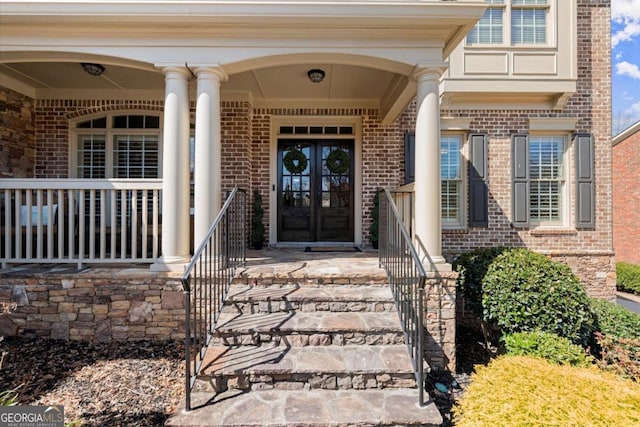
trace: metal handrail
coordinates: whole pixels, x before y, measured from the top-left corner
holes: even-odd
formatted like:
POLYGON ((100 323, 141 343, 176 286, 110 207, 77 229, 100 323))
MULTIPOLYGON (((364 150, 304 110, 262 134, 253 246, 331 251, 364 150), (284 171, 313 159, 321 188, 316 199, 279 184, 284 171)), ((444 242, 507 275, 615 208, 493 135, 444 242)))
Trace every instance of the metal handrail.
POLYGON ((231 192, 210 228, 206 236, 200 244, 181 278, 185 301, 185 329, 186 411, 191 410, 191 393, 221 312, 237 267, 246 263, 246 192, 235 187, 231 192))
POLYGON ((400 214, 394 202, 391 192, 386 188, 381 191, 379 210, 379 261, 381 266, 385 268, 403 330, 409 353, 412 360, 415 377, 419 388, 419 406, 425 406, 424 395, 425 382, 424 369, 424 289, 426 281, 426 272, 404 224, 403 218, 400 214))

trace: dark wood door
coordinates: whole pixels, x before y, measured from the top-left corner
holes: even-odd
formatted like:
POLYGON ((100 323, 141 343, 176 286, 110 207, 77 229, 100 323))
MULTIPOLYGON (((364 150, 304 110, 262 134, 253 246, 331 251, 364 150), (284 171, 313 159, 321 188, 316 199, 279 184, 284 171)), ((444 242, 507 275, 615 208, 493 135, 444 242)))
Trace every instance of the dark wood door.
POLYGON ((353 229, 353 177, 354 161, 352 140, 279 140, 278 148, 278 240, 284 242, 352 242, 354 238, 353 229))

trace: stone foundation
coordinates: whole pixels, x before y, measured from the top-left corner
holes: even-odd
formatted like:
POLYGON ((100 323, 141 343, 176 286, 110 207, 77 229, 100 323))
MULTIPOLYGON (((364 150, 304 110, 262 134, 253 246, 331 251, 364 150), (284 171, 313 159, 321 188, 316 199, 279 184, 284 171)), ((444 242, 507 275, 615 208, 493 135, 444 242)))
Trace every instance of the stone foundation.
POLYGON ((184 323, 184 296, 179 278, 155 276, 146 269, 143 274, 124 269, 107 275, 85 272, 74 274, 52 274, 26 277, 13 274, 3 276, 0 285, 0 303, 6 307, 0 323, 0 335, 10 335, 12 330, 19 335, 33 335, 47 338, 96 342, 136 340, 158 340, 181 339, 185 338, 184 323))
POLYGON ((456 280, 459 273, 453 272, 428 272, 425 290, 426 300, 425 326, 428 332, 425 351, 428 363, 433 369, 446 369, 455 372, 456 366, 456 345, 455 341, 456 331, 456 280))

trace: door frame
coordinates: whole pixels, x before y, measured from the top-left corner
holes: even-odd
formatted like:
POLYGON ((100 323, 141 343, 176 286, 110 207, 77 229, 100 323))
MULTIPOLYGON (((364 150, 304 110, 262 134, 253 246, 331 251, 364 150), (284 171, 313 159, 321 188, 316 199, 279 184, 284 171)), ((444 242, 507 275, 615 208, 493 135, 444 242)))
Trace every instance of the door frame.
MULTIPOLYGON (((277 167, 278 139, 329 139, 333 140, 340 139, 354 140, 354 184, 353 188, 354 205, 353 209, 354 221, 354 242, 339 242, 339 244, 348 244, 362 247, 362 216, 363 212, 362 203, 362 118, 358 116, 271 116, 270 131, 270 179, 269 204, 269 246, 295 246, 322 245, 323 242, 278 242, 277 229, 277 200, 278 178, 277 167), (354 135, 281 135, 279 131, 281 126, 296 126, 311 125, 332 126, 354 126, 354 135)), ((337 245, 336 242, 328 242, 333 246, 337 245)))

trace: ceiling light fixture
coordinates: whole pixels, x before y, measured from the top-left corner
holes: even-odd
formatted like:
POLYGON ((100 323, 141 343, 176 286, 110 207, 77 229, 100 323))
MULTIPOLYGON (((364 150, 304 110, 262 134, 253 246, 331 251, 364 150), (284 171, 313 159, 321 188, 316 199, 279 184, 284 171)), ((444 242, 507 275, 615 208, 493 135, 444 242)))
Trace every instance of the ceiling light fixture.
POLYGON ((310 81, 314 83, 318 83, 322 82, 325 76, 325 72, 321 69, 310 69, 307 74, 310 81))
POLYGON ((105 67, 100 64, 92 63, 81 63, 81 65, 85 71, 89 74, 93 76, 98 76, 102 75, 105 70, 105 67))

